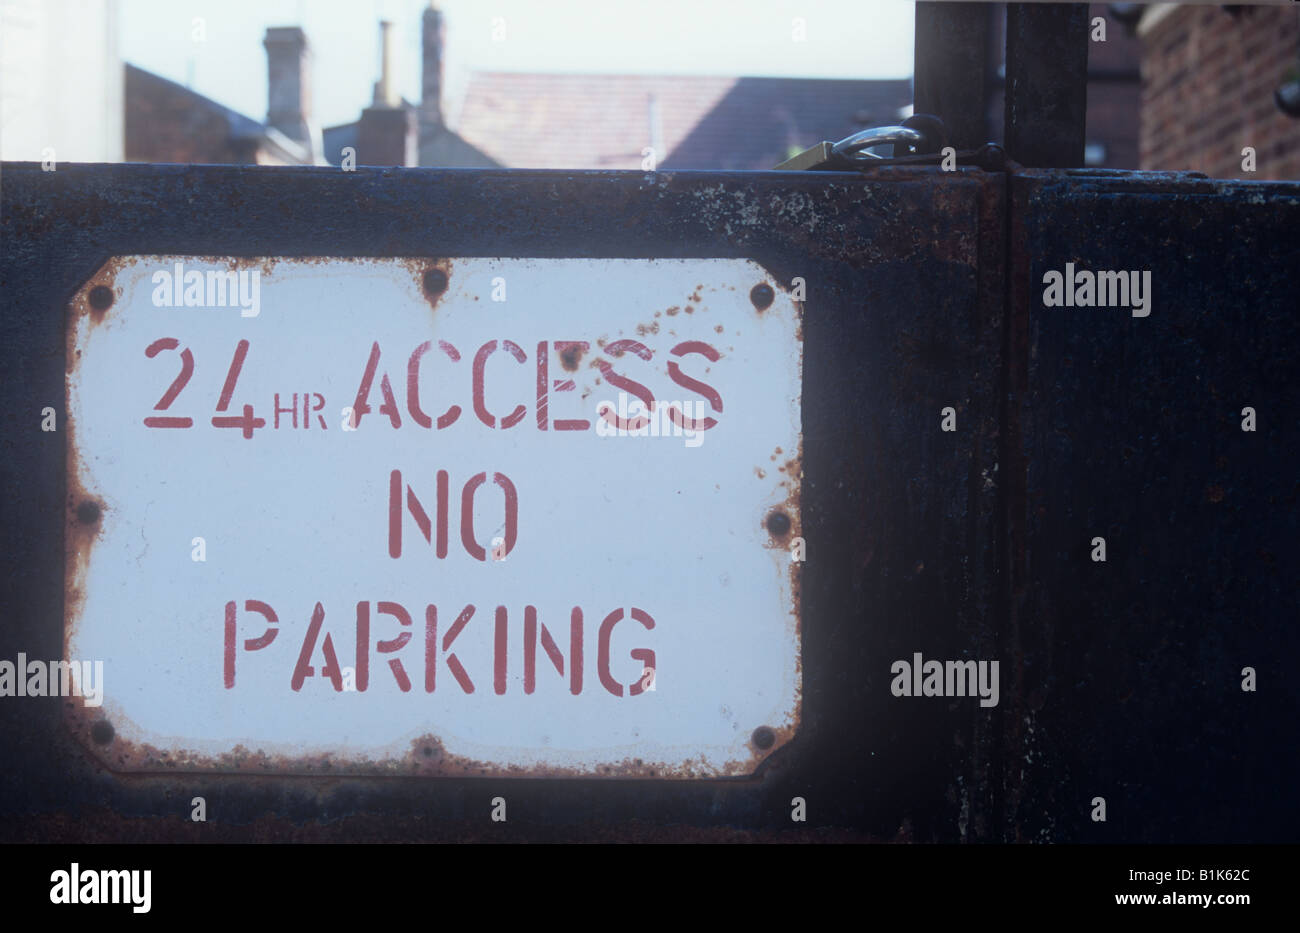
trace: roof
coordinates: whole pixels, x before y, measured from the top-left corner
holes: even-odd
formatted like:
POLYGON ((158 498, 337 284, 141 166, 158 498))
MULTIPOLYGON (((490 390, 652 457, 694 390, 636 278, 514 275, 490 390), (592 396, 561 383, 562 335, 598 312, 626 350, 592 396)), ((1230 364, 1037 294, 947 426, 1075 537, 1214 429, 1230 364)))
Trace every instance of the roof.
POLYGON ((804 148, 824 139, 837 140, 867 126, 897 123, 900 110, 912 101, 911 79, 855 80, 705 76, 569 75, 488 72, 471 75, 457 129, 460 135, 506 167, 521 168, 641 169, 643 149, 660 136, 658 167, 700 169, 769 169, 787 157, 791 148, 804 148))
MULTIPOLYGON (((438 125, 421 127, 418 148, 418 165, 426 167, 467 168, 493 168, 502 167, 499 163, 446 127, 438 125)), ((344 147, 357 147, 359 121, 326 128, 323 133, 325 159, 331 164, 340 165, 342 158, 341 152, 344 147)))
POLYGON ((358 136, 358 120, 350 123, 324 128, 322 132, 324 155, 326 162, 332 165, 340 165, 342 161, 342 150, 346 147, 351 147, 355 152, 358 136))
POLYGON ((501 164, 454 132, 443 125, 421 128, 421 137, 419 143, 419 165, 429 167, 472 168, 499 168, 501 164))
POLYGON ((193 112, 206 112, 224 120, 228 128, 230 142, 267 150, 284 162, 311 164, 310 155, 306 147, 275 129, 223 105, 180 84, 127 62, 125 66, 126 74, 126 87, 130 90, 150 84, 165 90, 176 99, 184 100, 193 112))

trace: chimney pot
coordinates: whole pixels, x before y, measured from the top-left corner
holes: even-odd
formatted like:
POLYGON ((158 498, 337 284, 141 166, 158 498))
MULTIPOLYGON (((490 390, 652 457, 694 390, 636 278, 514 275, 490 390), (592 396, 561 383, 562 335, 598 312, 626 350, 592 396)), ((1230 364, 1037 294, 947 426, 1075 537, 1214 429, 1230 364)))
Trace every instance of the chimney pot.
POLYGON ((381 80, 375 84, 373 107, 397 107, 401 104, 400 96, 397 92, 393 75, 394 69, 393 28, 392 21, 380 21, 381 53, 381 80))
POLYGON ((305 32, 299 27, 272 27, 267 29, 263 44, 267 51, 268 73, 268 105, 267 124, 291 139, 307 147, 313 162, 317 161, 321 150, 320 131, 313 121, 310 66, 311 55, 305 32))
POLYGON ((381 20, 381 78, 375 85, 373 105, 362 112, 358 127, 358 161, 365 165, 412 166, 418 164, 418 118, 415 110, 403 102, 397 93, 393 76, 392 22, 381 20))
POLYGON ((420 120, 423 131, 441 127, 443 120, 441 105, 443 78, 443 62, 445 39, 445 28, 443 13, 431 2, 424 12, 422 19, 422 94, 420 108, 420 120))

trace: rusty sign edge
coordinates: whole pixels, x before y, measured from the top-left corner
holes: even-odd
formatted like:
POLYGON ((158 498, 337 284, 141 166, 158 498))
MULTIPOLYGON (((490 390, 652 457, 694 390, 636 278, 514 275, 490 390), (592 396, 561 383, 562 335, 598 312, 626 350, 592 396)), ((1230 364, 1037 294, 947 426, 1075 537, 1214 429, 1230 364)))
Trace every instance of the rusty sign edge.
MULTIPOLYGON (((97 761, 118 775, 157 775, 182 771, 214 775, 273 775, 283 777, 386 777, 554 779, 578 780, 612 778, 647 780, 741 782, 760 778, 773 762, 785 759, 799 730, 803 708, 801 561, 790 560, 788 570, 791 618, 795 642, 793 703, 787 723, 757 729, 746 744, 752 754, 746 763, 724 762, 719 770, 696 770, 690 757, 678 763, 651 762, 631 757, 592 768, 505 765, 446 753, 439 736, 427 733, 412 740, 404 754, 373 758, 341 758, 329 752, 284 757, 237 745, 219 756, 164 749, 120 736, 101 713, 67 700, 64 704, 64 722, 70 733, 97 761)), ((401 264, 412 276, 417 288, 435 309, 442 295, 429 292, 427 274, 436 269, 449 276, 457 260, 485 259, 555 261, 566 257, 466 256, 254 256, 118 253, 109 255, 75 288, 65 307, 65 398, 69 413, 66 423, 65 603, 62 641, 64 659, 71 659, 70 642, 80 616, 89 553, 107 505, 81 455, 72 408, 73 378, 78 368, 78 334, 83 321, 92 327, 105 322, 109 308, 123 295, 116 276, 126 267, 143 260, 176 260, 229 265, 232 270, 255 266, 269 273, 277 263, 355 262, 379 266, 401 264), (104 287, 113 295, 101 308, 104 287)), ((804 302, 788 298, 792 291, 766 264, 755 259, 732 256, 665 257, 661 261, 672 263, 709 261, 744 262, 756 267, 791 303, 797 350, 796 372, 802 397, 804 302)), ((774 537, 786 541, 801 534, 803 436, 797 431, 797 450, 780 468, 792 484, 784 504, 790 517, 790 527, 774 537)), ((576 256, 574 260, 604 262, 623 258, 576 256)), ((656 258, 626 257, 628 263, 656 262, 656 258)))

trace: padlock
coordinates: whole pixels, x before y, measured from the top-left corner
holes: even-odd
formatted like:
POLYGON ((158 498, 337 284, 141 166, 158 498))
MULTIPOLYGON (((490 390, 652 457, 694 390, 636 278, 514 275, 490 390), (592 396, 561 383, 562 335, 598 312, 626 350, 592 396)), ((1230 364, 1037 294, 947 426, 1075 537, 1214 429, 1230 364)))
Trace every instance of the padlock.
POLYGON ((946 145, 946 134, 941 119, 928 114, 914 114, 899 125, 876 127, 863 130, 835 143, 822 141, 776 166, 775 170, 853 170, 862 164, 936 153, 946 145), (880 156, 868 150, 887 145, 893 145, 892 157, 880 156))

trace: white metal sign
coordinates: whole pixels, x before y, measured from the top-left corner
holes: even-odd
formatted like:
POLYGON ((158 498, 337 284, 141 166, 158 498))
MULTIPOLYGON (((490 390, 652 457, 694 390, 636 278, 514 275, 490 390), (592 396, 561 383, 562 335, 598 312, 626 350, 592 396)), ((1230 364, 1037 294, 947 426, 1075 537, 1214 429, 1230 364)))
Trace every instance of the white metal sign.
POLYGON ((70 726, 110 765, 121 770, 220 769, 249 771, 706 777, 748 773, 796 733, 800 714, 800 305, 761 266, 746 260, 443 259, 246 259, 138 255, 111 260, 80 288, 69 309, 67 659, 103 661, 103 706, 68 703, 70 726))

